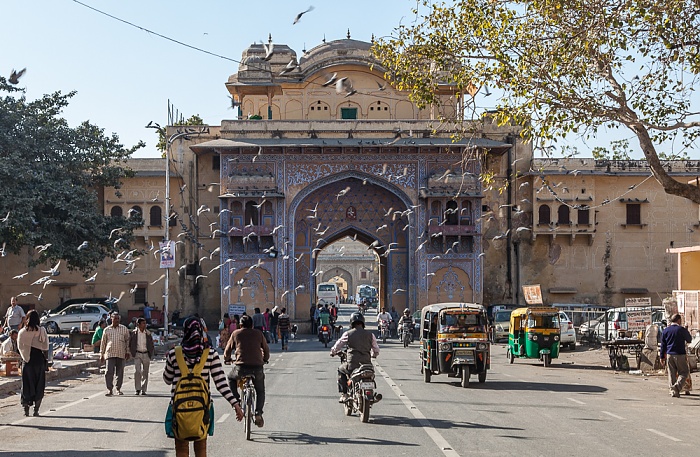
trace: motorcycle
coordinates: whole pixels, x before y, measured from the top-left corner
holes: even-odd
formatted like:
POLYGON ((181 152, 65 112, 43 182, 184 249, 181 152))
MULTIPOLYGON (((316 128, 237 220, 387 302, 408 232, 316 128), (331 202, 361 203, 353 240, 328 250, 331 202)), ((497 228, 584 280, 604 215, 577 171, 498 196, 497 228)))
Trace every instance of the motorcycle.
POLYGON ((403 343, 404 347, 408 347, 410 343, 412 343, 414 338, 413 335, 413 323, 409 321, 401 323, 400 334, 400 338, 403 343))
POLYGON ((329 326, 324 324, 320 326, 318 335, 321 342, 324 343, 324 347, 327 347, 329 342, 331 341, 331 331, 329 326))
POLYGON ((382 319, 379 323, 379 335, 382 340, 383 343, 386 343, 386 340, 389 335, 390 331, 389 330, 389 322, 386 320, 382 319))
MULTIPOLYGON (((352 372, 348 380, 348 398, 344 404, 345 415, 350 416, 355 412, 359 413, 361 422, 366 423, 369 421, 369 412, 373 404, 378 402, 382 399, 382 395, 376 392, 376 386, 374 368, 372 364, 363 364, 352 372)), ((341 364, 345 362, 347 357, 346 350, 339 353, 341 364)))

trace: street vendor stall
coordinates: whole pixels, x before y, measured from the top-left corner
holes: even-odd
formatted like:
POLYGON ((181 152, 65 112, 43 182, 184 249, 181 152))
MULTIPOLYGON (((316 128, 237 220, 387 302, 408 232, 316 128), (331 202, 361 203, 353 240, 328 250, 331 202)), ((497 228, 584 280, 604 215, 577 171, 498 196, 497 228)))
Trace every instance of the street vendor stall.
POLYGON ((644 340, 633 338, 619 338, 615 340, 603 342, 604 347, 608 350, 611 368, 619 370, 629 370, 630 366, 629 367, 628 357, 624 354, 629 354, 635 356, 636 368, 639 370, 642 351, 644 347, 644 340))

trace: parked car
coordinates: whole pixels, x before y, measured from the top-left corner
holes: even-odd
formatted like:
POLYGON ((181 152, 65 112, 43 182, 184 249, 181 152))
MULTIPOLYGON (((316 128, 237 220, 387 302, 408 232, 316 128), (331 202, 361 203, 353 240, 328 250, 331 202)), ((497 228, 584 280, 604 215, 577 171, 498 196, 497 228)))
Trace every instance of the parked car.
POLYGON ((592 319, 583 321, 579 327, 579 332, 578 330, 579 335, 583 336, 588 334, 589 330, 595 330, 599 324, 603 319, 603 317, 597 317, 592 319))
POLYGON ((513 310, 500 310, 495 312, 493 318, 493 341, 496 342, 503 340, 508 341, 508 337, 510 328, 510 320, 511 314, 513 310))
POLYGON ((75 304, 69 306, 57 313, 52 313, 42 316, 40 321, 41 325, 45 327, 48 333, 59 333, 62 331, 69 331, 74 327, 80 328, 82 322, 89 322, 89 328, 94 331, 97 327, 99 321, 104 314, 108 314, 110 310, 102 304, 92 303, 87 304, 75 304))
POLYGON ((566 346, 570 349, 574 350, 576 345, 576 332, 573 323, 569 318, 567 314, 563 311, 559 311, 559 323, 561 332, 560 333, 560 346, 562 347, 566 346))
MULTIPOLYGON (((637 311, 643 309, 638 307, 631 308, 622 307, 611 309, 607 311, 608 328, 607 335, 605 329, 605 315, 601 316, 595 330, 599 340, 613 340, 623 335, 628 336, 626 333, 628 329, 627 310, 632 310, 637 311)), ((650 312, 652 323, 658 324, 662 329, 666 326, 663 311, 653 307, 650 312)))
POLYGON ((55 308, 43 312, 44 315, 57 314, 62 311, 69 306, 77 304, 100 304, 106 307, 111 310, 114 303, 116 299, 108 297, 94 297, 90 298, 75 298, 66 300, 55 308))

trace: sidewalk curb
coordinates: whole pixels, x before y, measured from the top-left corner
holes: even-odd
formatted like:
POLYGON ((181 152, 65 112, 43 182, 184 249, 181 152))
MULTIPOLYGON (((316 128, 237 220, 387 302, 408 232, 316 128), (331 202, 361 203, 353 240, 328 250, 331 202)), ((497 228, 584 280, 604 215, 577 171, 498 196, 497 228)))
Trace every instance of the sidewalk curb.
MULTIPOLYGON (((50 371, 46 373, 46 383, 76 376, 81 373, 81 372, 90 368, 99 367, 99 360, 85 360, 84 362, 58 369, 50 371)), ((0 395, 7 395, 20 392, 22 385, 22 380, 21 375, 11 380, 8 380, 0 384, 0 395)))

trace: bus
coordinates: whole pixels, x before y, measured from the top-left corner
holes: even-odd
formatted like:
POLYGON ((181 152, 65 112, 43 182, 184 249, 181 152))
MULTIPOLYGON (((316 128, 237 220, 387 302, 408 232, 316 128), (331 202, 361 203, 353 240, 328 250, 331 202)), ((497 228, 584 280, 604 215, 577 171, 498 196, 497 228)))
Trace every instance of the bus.
POLYGON ((333 282, 326 282, 324 283, 318 283, 316 290, 316 299, 318 304, 339 305, 339 289, 337 284, 333 282))
POLYGON ((361 303, 366 297, 369 301, 369 306, 375 308, 377 307, 378 303, 378 294, 377 289, 373 286, 366 284, 357 286, 356 291, 356 303, 361 303))

